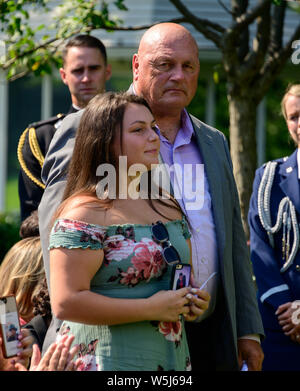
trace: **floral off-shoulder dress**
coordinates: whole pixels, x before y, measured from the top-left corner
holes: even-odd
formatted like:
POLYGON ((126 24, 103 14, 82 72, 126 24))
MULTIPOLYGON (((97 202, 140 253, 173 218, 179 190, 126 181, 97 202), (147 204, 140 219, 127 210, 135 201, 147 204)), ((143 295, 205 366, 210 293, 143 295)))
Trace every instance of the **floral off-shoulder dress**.
MULTIPOLYGON (((128 224, 122 225, 101 226, 70 219, 57 219, 51 231, 49 249, 62 247, 69 248, 77 248, 104 249, 104 261, 91 282, 91 291, 113 298, 147 298, 159 291, 170 289, 171 267, 164 262, 162 255, 162 247, 152 239, 151 230, 151 225, 128 224)), ((80 344, 79 356, 82 360, 81 370, 102 371, 126 371, 131 370, 142 371, 171 370, 182 371, 191 369, 189 352, 184 327, 184 319, 175 322, 147 321, 110 326, 106 325, 88 325, 68 321, 64 321, 60 329, 59 335, 71 332, 75 337, 74 344, 80 344)), ((181 257, 182 263, 189 263, 190 252, 186 240, 190 235, 185 218, 178 220, 170 221, 165 224, 169 234, 170 242, 175 246, 181 257)))

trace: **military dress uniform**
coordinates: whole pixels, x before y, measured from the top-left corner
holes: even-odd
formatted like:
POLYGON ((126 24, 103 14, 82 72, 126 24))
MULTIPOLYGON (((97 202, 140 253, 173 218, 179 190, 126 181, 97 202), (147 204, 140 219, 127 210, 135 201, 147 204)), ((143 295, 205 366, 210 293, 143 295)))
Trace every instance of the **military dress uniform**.
POLYGON ((52 139, 55 132, 66 115, 78 111, 72 106, 67 114, 59 114, 46 120, 30 124, 22 134, 19 140, 17 153, 20 166, 18 188, 19 193, 21 222, 33 212, 33 211, 37 209, 43 194, 45 186, 42 181, 41 172, 45 156, 47 152, 52 139))
POLYGON ((265 356, 263 364, 263 370, 300 370, 300 344, 291 340, 289 336, 285 336, 275 313, 278 307, 285 303, 300 300, 300 259, 299 242, 300 202, 300 183, 298 177, 297 150, 290 157, 282 158, 265 164, 256 171, 250 203, 248 218, 250 229, 250 241, 251 257, 258 290, 258 302, 265 330, 266 337, 262 343, 265 356))

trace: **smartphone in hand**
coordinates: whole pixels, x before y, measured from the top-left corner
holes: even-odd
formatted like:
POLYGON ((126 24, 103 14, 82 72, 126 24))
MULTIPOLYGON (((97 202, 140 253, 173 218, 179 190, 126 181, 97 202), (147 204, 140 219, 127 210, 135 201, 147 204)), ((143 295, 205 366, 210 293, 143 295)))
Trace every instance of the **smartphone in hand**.
POLYGON ((191 266, 188 264, 182 264, 180 263, 173 266, 171 282, 170 290, 175 290, 189 286, 190 282, 191 270, 191 266))
POLYGON ((15 356, 19 350, 17 346, 19 341, 18 337, 21 332, 18 311, 15 296, 7 296, 5 297, 0 297, 0 333, 2 337, 3 343, 3 354, 5 358, 9 358, 15 356))

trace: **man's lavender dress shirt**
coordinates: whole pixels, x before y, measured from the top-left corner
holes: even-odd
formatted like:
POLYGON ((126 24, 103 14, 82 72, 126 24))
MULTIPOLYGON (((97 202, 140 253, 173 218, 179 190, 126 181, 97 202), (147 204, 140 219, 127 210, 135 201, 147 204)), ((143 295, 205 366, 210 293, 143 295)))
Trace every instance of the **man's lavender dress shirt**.
POLYGON ((160 152, 164 163, 170 166, 174 165, 175 169, 171 171, 170 177, 175 197, 188 218, 189 226, 191 233, 192 259, 194 274, 196 281, 200 287, 208 278, 209 280, 203 288, 208 291, 211 296, 210 307, 198 320, 201 320, 210 315, 214 309, 216 300, 218 273, 218 264, 217 245, 210 193, 204 165, 201 156, 195 137, 193 137, 194 132, 193 125, 185 109, 182 114, 181 123, 181 127, 177 134, 173 145, 158 131, 161 143, 160 152))

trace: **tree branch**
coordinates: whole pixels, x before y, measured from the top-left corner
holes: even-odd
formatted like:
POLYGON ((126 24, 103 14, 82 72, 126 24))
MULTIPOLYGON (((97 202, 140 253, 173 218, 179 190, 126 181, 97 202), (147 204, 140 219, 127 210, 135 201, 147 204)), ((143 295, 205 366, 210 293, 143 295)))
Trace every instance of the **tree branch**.
POLYGON ((270 64, 274 56, 276 57, 282 48, 283 21, 285 16, 286 3, 284 3, 280 6, 274 6, 274 11, 271 17, 271 9, 265 10, 261 17, 258 18, 257 40, 255 39, 252 52, 250 53, 241 66, 241 73, 244 73, 248 78, 255 77, 255 75, 260 74, 261 68, 265 66, 264 63, 266 60, 266 64, 270 64), (266 52, 268 52, 267 59, 266 58, 266 52))
POLYGON ((257 31, 255 40, 253 44, 253 51, 255 54, 256 59, 256 63, 255 68, 257 69, 261 67, 264 61, 268 47, 270 43, 270 38, 271 20, 270 16, 271 10, 271 4, 267 4, 266 8, 263 9, 261 13, 257 18, 257 31))
POLYGON ((261 15, 265 8, 271 4, 271 0, 262 0, 254 7, 248 12, 243 14, 240 16, 236 18, 236 23, 235 23, 231 26, 231 30, 237 31, 239 32, 240 31, 251 24, 259 15, 261 15))
POLYGON ((216 23, 214 23, 206 19, 202 19, 197 17, 192 13, 188 9, 182 2, 181 0, 169 0, 182 15, 187 19, 189 23, 193 25, 197 31, 201 32, 206 38, 214 42, 217 47, 221 49, 222 43, 222 34, 226 31, 224 27, 216 23))
POLYGON ((233 12, 231 12, 221 0, 218 0, 218 2, 227 13, 233 16, 233 12))
MULTIPOLYGON (((263 36, 263 31, 268 32, 269 24, 268 22, 265 27, 262 19, 258 27, 258 35, 261 41, 257 41, 257 46, 253 53, 248 55, 248 60, 241 62, 236 50, 240 47, 240 38, 244 31, 244 30, 248 30, 248 26, 256 19, 267 13, 271 4, 271 0, 261 0, 256 6, 249 11, 239 15, 235 13, 235 22, 229 27, 224 35, 224 66, 231 75, 232 76, 236 75, 237 73, 246 75, 249 69, 255 65, 259 59, 258 56, 258 51, 262 49, 265 45, 265 39, 263 36)), ((246 58, 246 54, 244 51, 244 58, 246 58)), ((261 56, 261 51, 259 53, 261 56)))
MULTIPOLYGON (((44 43, 37 46, 29 50, 27 50, 14 57, 2 64, 0 64, 1 68, 5 70, 7 69, 14 63, 18 60, 32 54, 37 51, 41 49, 43 49, 49 46, 53 43, 58 41, 62 39, 63 38, 59 38, 55 37, 55 38, 50 39, 44 43)), ((56 46, 59 47, 60 43, 56 46)), ((72 35, 74 34, 70 34, 70 36, 72 35)))
MULTIPOLYGON (((237 48, 238 47, 237 51, 239 60, 241 64, 249 51, 249 28, 247 27, 243 29, 243 31, 239 35, 237 48)), ((232 7, 232 15, 233 19, 236 19, 242 15, 246 13, 249 5, 248 0, 233 0, 231 1, 232 7)))
POLYGON ((281 71, 284 67, 286 63, 291 56, 293 52, 292 43, 296 40, 300 39, 300 24, 299 24, 290 39, 282 50, 278 51, 270 58, 268 60, 263 68, 260 73, 260 78, 259 87, 258 91, 261 91, 260 96, 263 97, 270 87, 270 86, 274 79, 273 75, 281 71))
POLYGON ((18 79, 26 76, 30 74, 28 73, 32 73, 31 72, 28 68, 27 70, 20 72, 10 77, 9 80, 10 82, 14 81, 18 79))
MULTIPOLYGON (((0 64, 1 68, 5 70, 9 68, 13 63, 20 59, 32 54, 40 49, 44 49, 53 44, 58 42, 56 49, 62 44, 62 40, 64 41, 69 38, 80 33, 88 33, 97 29, 93 26, 89 26, 85 28, 81 28, 71 32, 63 37, 55 37, 50 39, 43 43, 38 45, 31 49, 23 52, 19 55, 9 60, 3 64, 0 64)), ((133 31, 146 30, 154 25, 159 23, 163 23, 163 21, 159 22, 153 23, 149 25, 131 26, 125 27, 114 27, 108 26, 110 27, 103 26, 101 29, 108 31, 133 31)), ((185 17, 178 18, 172 19, 165 21, 166 22, 183 23, 187 21, 185 17)))
POLYGON ((285 15, 286 7, 286 2, 284 2, 279 6, 274 7, 274 11, 272 17, 271 33, 270 40, 269 54, 271 57, 273 53, 282 49, 282 45, 283 33, 285 15))

